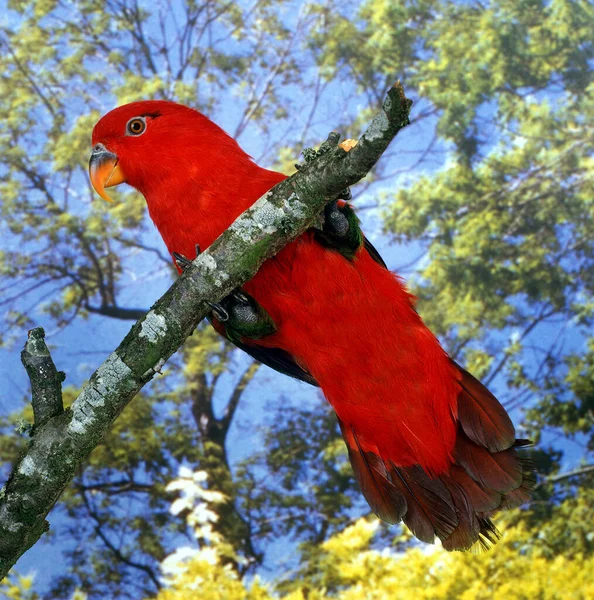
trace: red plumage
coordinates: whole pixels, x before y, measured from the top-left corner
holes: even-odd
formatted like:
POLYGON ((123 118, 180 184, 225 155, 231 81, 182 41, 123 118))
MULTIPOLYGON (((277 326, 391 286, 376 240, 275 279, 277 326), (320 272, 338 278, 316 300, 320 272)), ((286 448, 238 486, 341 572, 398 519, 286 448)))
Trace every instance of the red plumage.
MULTIPOLYGON (((469 549, 477 540, 487 544, 497 536, 487 517, 497 510, 526 501, 532 480, 525 461, 517 456, 514 428, 505 411, 488 390, 449 358, 414 309, 414 299, 406 290, 401 280, 374 260, 363 246, 351 262, 339 253, 319 244, 310 230, 265 263, 245 288, 269 314, 278 332, 256 341, 259 348, 281 348, 316 380, 336 412, 360 486, 375 513, 392 523, 404 519, 416 536, 430 543, 436 534, 448 549, 469 549)), ((153 101, 125 105, 104 116, 93 131, 93 144, 100 143, 117 155, 127 181, 145 196, 150 214, 171 253, 175 251, 193 259, 196 243, 204 250, 250 205, 285 176, 258 167, 229 136, 200 113, 172 103, 153 101), (124 134, 128 119, 146 114, 147 131, 137 138, 124 134)))

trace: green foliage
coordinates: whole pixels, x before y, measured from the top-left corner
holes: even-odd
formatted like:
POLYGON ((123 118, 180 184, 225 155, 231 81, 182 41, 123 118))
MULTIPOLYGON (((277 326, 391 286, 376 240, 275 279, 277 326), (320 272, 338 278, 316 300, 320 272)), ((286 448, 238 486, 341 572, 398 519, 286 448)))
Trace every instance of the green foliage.
POLYGON ((255 453, 239 466, 236 476, 241 485, 239 492, 245 511, 249 513, 256 524, 255 535, 258 540, 271 540, 291 536, 306 544, 305 548, 312 548, 349 522, 352 508, 360 498, 348 460, 345 446, 339 434, 335 415, 329 406, 321 403, 314 408, 299 408, 287 403, 273 411, 269 426, 263 430, 263 450, 255 453))
POLYGON ((587 447, 590 452, 594 451, 594 340, 590 338, 586 352, 582 355, 571 355, 566 358, 567 369, 565 373, 554 372, 547 377, 545 393, 537 406, 528 410, 525 418, 537 436, 545 427, 552 427, 559 428, 567 436, 573 438, 581 433, 586 438, 587 447), (566 389, 571 393, 565 402, 559 402, 559 397, 568 396, 566 389))

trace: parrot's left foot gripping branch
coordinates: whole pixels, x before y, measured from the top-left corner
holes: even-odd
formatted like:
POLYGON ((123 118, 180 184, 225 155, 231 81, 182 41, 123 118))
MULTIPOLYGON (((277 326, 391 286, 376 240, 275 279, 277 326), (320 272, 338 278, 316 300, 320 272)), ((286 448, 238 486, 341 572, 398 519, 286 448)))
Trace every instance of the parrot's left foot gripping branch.
MULTIPOLYGON (((251 295, 239 288, 237 288, 218 303, 206 302, 211 309, 214 320, 210 319, 217 330, 233 342, 238 343, 243 339, 259 339, 277 331, 276 327, 268 314, 251 295)), ((192 263, 188 258, 177 252, 172 253, 176 264, 183 273, 192 263)), ((200 247, 196 245, 196 255, 200 255, 200 247)))

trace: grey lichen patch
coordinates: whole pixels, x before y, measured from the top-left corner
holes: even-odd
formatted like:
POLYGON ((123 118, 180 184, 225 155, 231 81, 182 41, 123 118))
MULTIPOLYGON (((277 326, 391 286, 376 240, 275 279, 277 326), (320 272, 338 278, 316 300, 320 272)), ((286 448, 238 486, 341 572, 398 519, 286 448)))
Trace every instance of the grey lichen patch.
POLYGON ((375 142, 373 141, 384 139, 390 128, 390 122, 386 113, 384 110, 380 110, 378 114, 375 116, 365 134, 365 139, 369 142, 375 142))
POLYGON ((212 255, 205 253, 198 258, 197 266, 200 272, 207 277, 208 281, 212 282, 217 287, 222 287, 229 278, 229 275, 224 270, 220 268, 216 260, 212 255))
POLYGON ((253 219, 245 217, 241 217, 233 223, 232 228, 233 233, 238 237, 245 243, 250 243, 252 240, 254 224, 253 219))
POLYGON ((307 205, 300 200, 298 194, 294 192, 284 202, 285 209, 289 212, 291 216, 299 219, 307 217, 307 205))
POLYGON ((282 209, 275 206, 267 199, 264 203, 256 207, 253 213, 253 218, 259 228, 266 233, 273 233, 276 231, 279 219, 282 219, 284 215, 284 211, 282 209))
POLYGON ((220 285, 225 282, 229 279, 229 274, 224 271, 220 271, 217 273, 218 277, 217 284, 220 285))
POLYGON ((18 473, 27 477, 29 477, 37 473, 37 468, 35 462, 31 456, 26 455, 21 462, 18 469, 18 473))
POLYGON ((225 283, 225 282, 229 280, 229 274, 224 271, 221 270, 217 272, 216 271, 213 281, 216 287, 222 287, 225 283))
POLYGON ((102 415, 99 414, 111 397, 114 391, 121 387, 124 380, 133 380, 132 372, 114 351, 83 389, 72 407, 72 416, 66 431, 83 436, 87 431, 102 415))
POLYGON ((244 241, 249 243, 253 242, 254 236, 259 236, 263 233, 269 235, 274 234, 283 229, 288 217, 297 217, 296 209, 301 209, 303 205, 294 192, 289 198, 284 198, 282 193, 277 190, 267 192, 243 215, 234 222, 230 230, 244 241))
POLYGON ((255 204, 246 216, 239 217, 230 228, 241 240, 253 246, 255 241, 263 235, 270 235, 285 230, 288 223, 304 219, 308 214, 307 205, 300 200, 298 195, 294 192, 287 198, 281 200, 283 204, 279 206, 273 202, 274 198, 272 192, 268 192, 255 204))
MULTIPOLYGON (((18 534, 25 528, 25 524, 13 520, 9 517, 10 518, 3 518, 4 516, 1 512, 9 512, 4 509, 0 509, 0 519, 2 522, 2 529, 10 533, 18 534)), ((0 566, 2 566, 2 562, 0 562, 0 566)))
POLYGON ((253 207, 248 216, 242 216, 235 221, 232 226, 232 231, 243 241, 247 243, 253 243, 255 237, 259 237, 262 233, 267 234, 274 234, 285 216, 285 211, 281 208, 274 205, 269 199, 269 194, 265 194, 253 207))
POLYGON ((152 310, 147 313, 147 314, 141 324, 141 330, 139 337, 147 339, 150 343, 154 343, 158 342, 160 338, 164 336, 167 331, 167 325, 165 317, 156 313, 152 310))
POLYGON ((206 274, 211 274, 215 272, 217 268, 217 263, 215 259, 209 254, 205 254, 199 259, 198 265, 201 271, 206 274))

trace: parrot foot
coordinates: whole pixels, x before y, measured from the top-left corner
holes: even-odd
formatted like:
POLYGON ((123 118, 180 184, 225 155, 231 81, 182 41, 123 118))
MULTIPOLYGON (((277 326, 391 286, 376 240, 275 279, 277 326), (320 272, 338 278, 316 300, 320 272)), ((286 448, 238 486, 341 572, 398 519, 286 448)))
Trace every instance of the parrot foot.
POLYGON ((192 260, 191 262, 187 257, 176 252, 173 252, 172 255, 174 259, 174 261, 176 265, 182 272, 191 265, 192 260))
POLYGON ((337 199, 327 204, 324 210, 324 223, 322 229, 315 231, 315 236, 318 242, 325 246, 336 250, 351 261, 363 243, 363 236, 359 225, 359 221, 353 209, 347 202, 351 197, 350 189, 346 188, 337 199))
POLYGON ((217 303, 207 302, 208 305, 211 309, 213 315, 218 321, 223 323, 229 320, 229 314, 221 304, 217 303))
POLYGON ((211 307, 213 315, 217 320, 224 323, 229 321, 230 317, 230 312, 232 313, 236 309, 238 305, 245 306, 250 306, 250 298, 240 289, 238 288, 234 290, 219 303, 214 303, 208 302, 207 304, 211 307))
POLYGON ((224 323, 226 336, 233 342, 240 342, 242 338, 258 339, 270 334, 276 332, 276 326, 268 314, 254 298, 241 289, 235 289, 227 296, 221 300, 220 306, 223 310, 227 318, 223 320, 219 318, 213 308, 213 316, 224 323))
MULTIPOLYGON (((241 337, 257 339, 276 331, 276 327, 267 312, 259 305, 255 299, 238 287, 218 303, 207 302, 212 312, 212 317, 224 324, 227 336, 232 341, 239 341, 241 337)), ((173 252, 172 255, 177 266, 183 273, 193 262, 180 253, 173 252)), ((196 256, 200 255, 200 247, 196 244, 196 256)))

